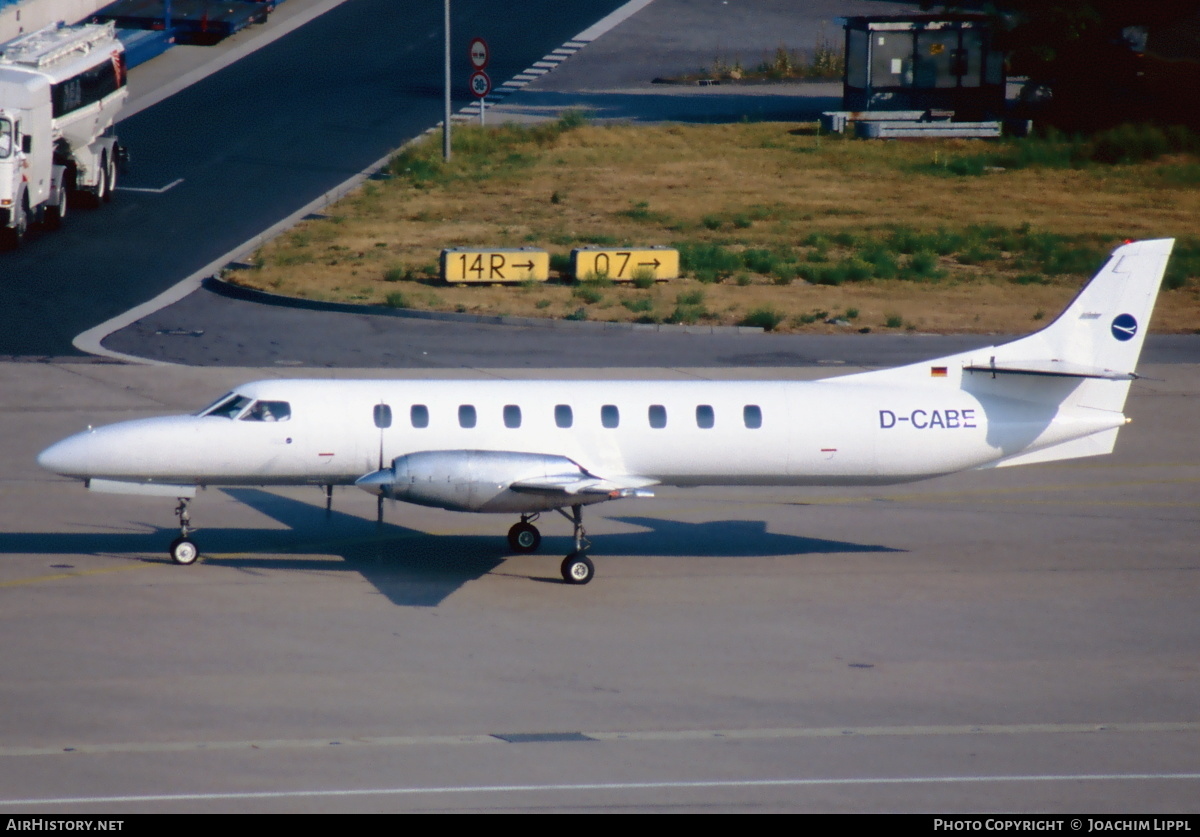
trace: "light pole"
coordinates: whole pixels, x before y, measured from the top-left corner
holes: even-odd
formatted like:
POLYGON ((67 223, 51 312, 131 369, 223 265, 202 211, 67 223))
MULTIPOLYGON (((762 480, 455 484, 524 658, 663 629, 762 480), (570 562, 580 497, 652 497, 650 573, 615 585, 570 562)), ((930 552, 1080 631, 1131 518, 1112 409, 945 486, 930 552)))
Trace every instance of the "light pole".
POLYGON ((444 0, 444 108, 443 131, 443 153, 444 161, 448 162, 451 157, 451 105, 450 28, 450 0, 444 0))

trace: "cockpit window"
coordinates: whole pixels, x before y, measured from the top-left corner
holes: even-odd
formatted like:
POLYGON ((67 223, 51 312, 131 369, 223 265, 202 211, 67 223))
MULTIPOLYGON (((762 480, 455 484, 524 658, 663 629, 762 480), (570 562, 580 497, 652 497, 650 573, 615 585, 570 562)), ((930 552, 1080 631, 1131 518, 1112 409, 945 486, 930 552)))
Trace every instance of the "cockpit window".
POLYGON ((8 119, 0 118, 0 159, 4 159, 10 156, 13 151, 14 147, 12 123, 8 119))
POLYGON ((279 422, 289 420, 291 415, 289 403, 280 401, 256 401, 240 418, 244 421, 279 422))
POLYGON ((231 419, 235 418, 251 403, 252 399, 233 393, 229 393, 201 411, 196 415, 203 416, 217 416, 231 419))

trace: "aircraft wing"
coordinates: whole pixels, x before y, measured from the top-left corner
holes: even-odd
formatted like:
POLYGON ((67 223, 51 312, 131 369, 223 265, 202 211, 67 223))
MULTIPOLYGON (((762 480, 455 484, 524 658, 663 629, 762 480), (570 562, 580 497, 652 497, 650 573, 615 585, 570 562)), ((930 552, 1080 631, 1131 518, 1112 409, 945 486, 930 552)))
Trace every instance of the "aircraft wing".
POLYGON ((594 476, 581 469, 577 472, 558 475, 536 476, 517 480, 509 486, 510 490, 517 492, 571 497, 580 495, 589 496, 607 495, 610 500, 625 497, 651 497, 653 493, 644 489, 659 483, 655 480, 634 475, 629 475, 613 478, 603 478, 594 476))

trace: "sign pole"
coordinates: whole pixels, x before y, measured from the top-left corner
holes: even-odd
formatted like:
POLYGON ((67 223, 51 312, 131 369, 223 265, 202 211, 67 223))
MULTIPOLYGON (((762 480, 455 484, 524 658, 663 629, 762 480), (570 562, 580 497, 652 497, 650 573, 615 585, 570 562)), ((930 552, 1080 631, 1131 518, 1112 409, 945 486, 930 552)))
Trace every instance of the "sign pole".
POLYGON ((450 0, 444 0, 444 108, 443 131, 443 153, 444 161, 448 162, 451 157, 451 99, 450 17, 450 0))

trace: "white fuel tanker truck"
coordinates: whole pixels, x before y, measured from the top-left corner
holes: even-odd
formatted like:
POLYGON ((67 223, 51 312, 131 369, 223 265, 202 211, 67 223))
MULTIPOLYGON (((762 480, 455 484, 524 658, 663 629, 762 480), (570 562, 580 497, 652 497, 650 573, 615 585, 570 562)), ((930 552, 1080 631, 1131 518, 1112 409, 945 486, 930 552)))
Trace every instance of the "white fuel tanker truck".
POLYGON ((0 234, 9 246, 19 246, 29 225, 40 222, 52 228, 60 225, 66 214, 69 200, 97 206, 110 199, 125 152, 110 130, 127 96, 124 49, 111 23, 68 26, 59 22, 0 45, 0 234))

